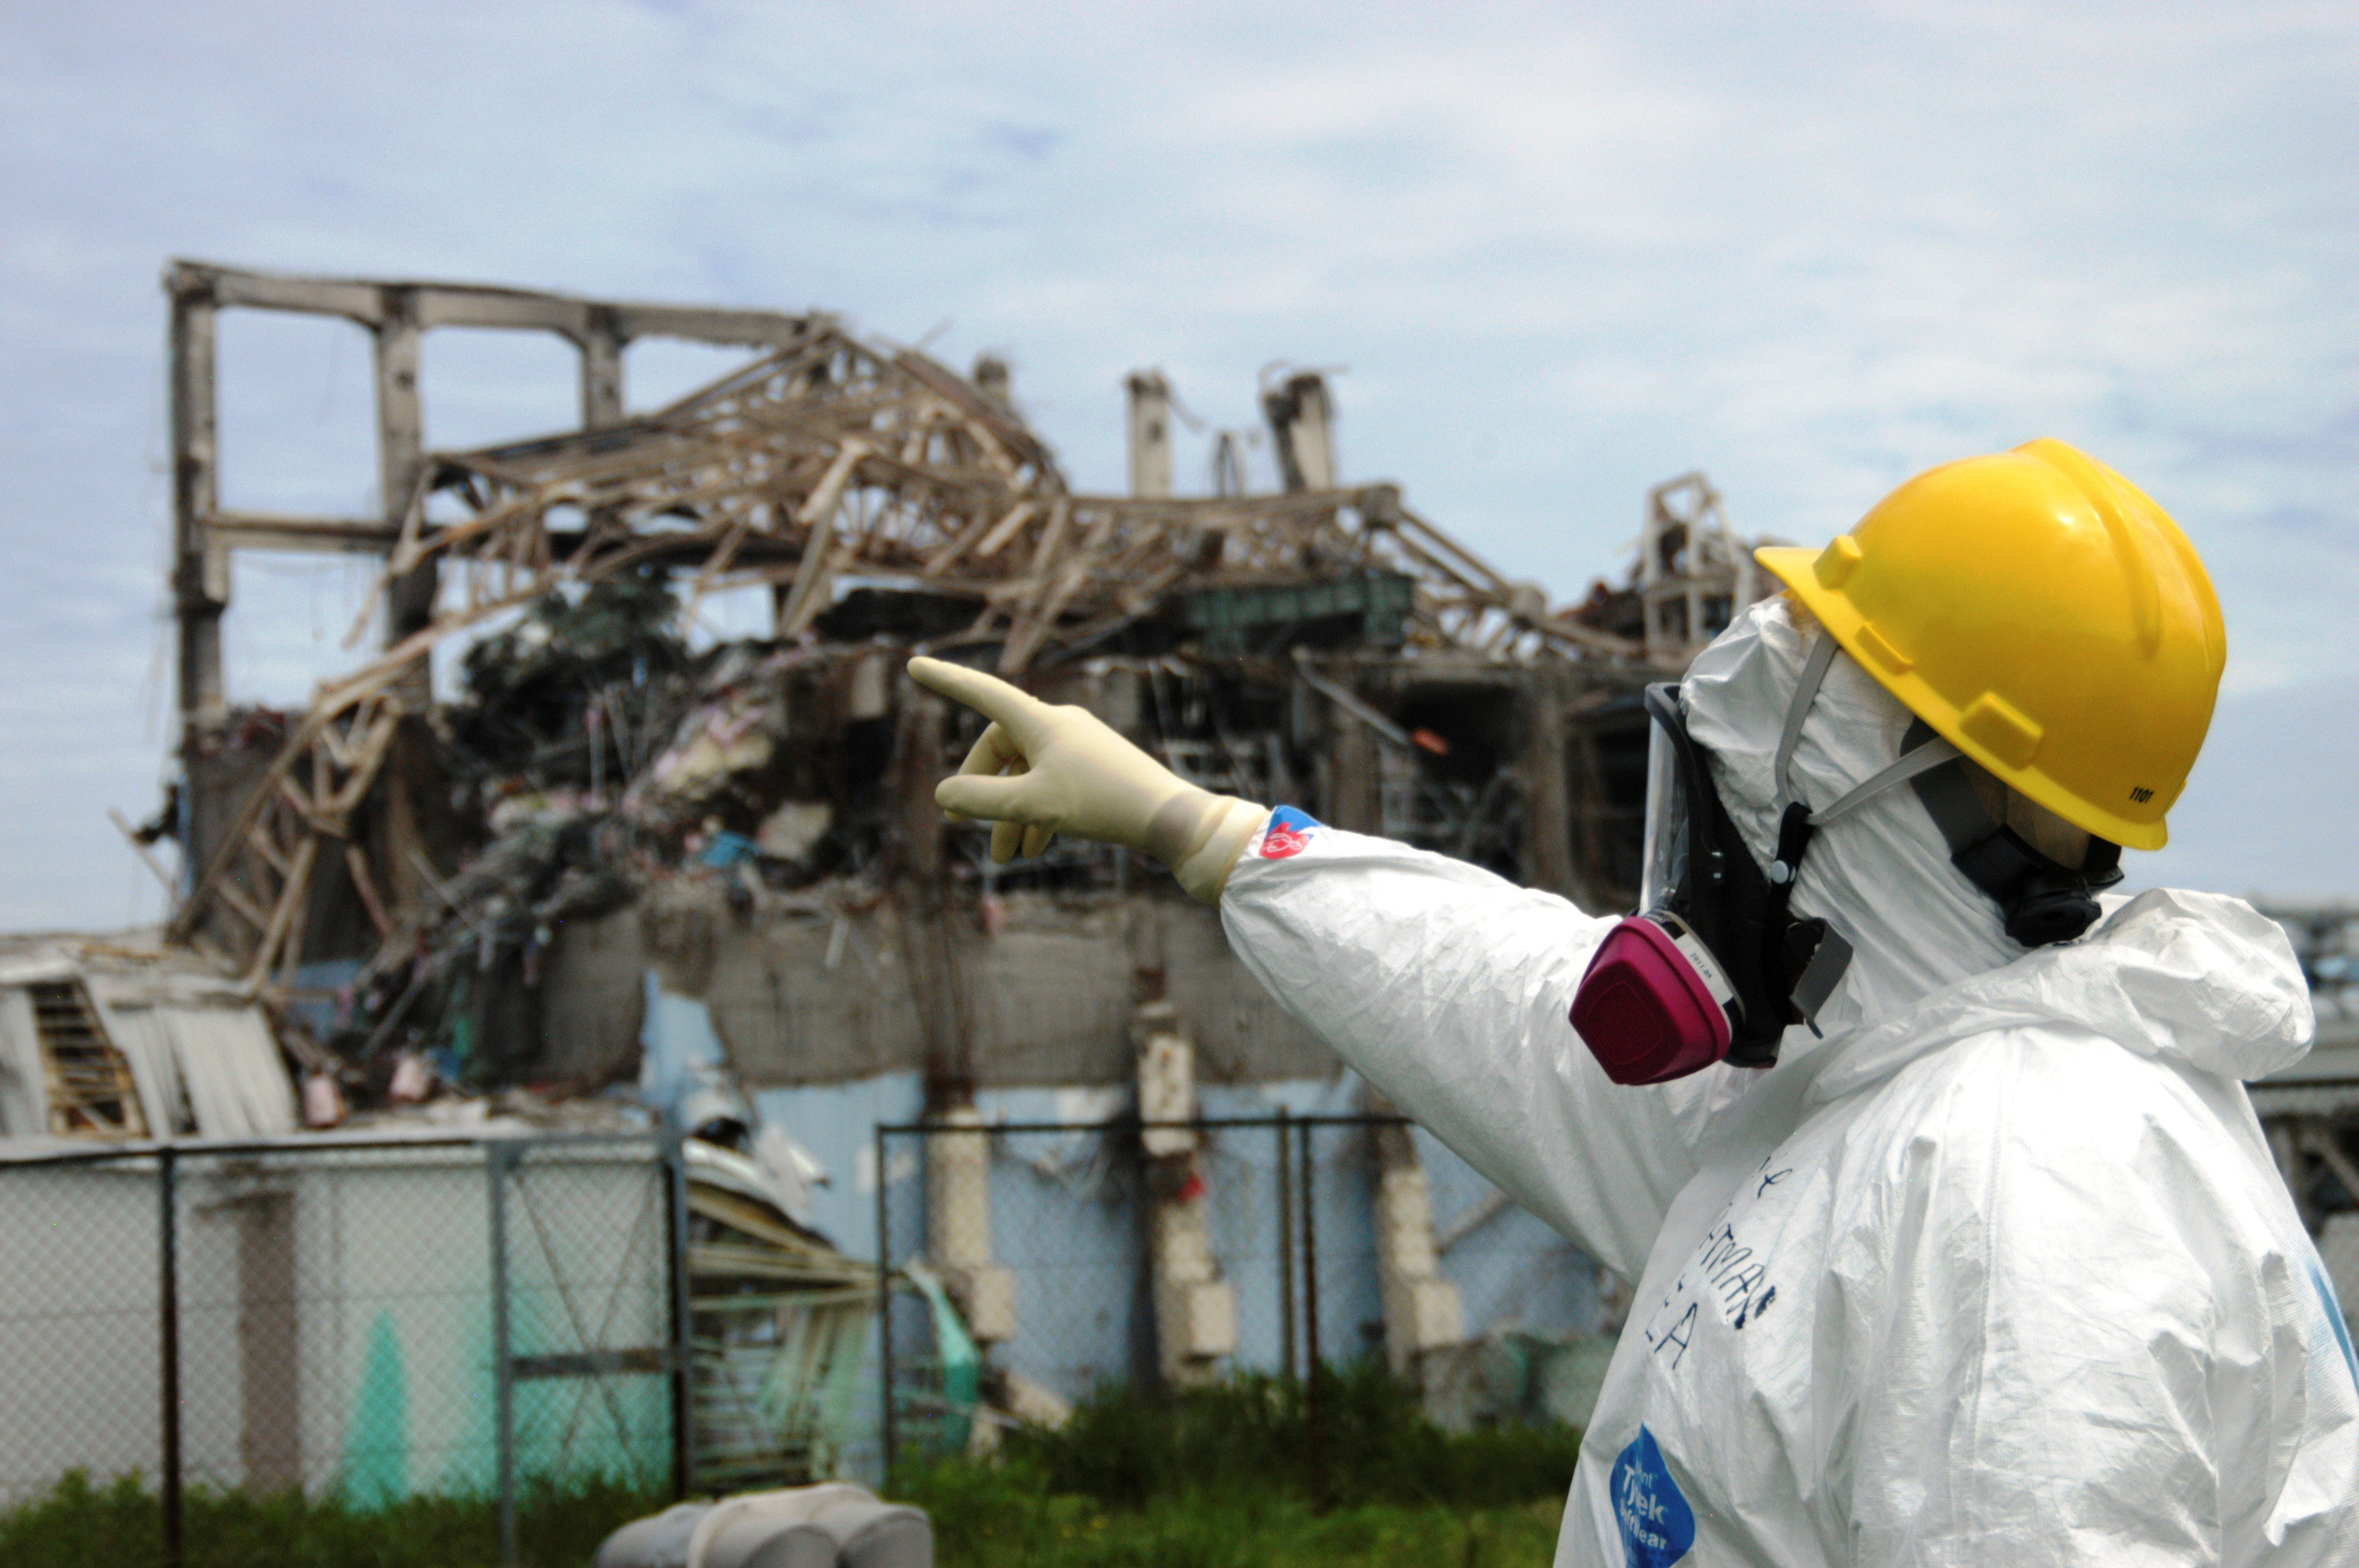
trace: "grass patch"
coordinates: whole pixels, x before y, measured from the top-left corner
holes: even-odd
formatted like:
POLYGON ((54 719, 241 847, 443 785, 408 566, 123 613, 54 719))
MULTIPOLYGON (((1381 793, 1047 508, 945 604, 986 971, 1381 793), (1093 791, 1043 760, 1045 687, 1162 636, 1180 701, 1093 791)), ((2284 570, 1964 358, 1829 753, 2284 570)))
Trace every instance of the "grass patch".
MULTIPOLYGON (((1299 1382, 1256 1375, 1180 1392, 1108 1389, 1082 1403, 1060 1432, 1010 1433, 995 1463, 909 1462, 897 1471, 894 1495, 929 1511, 940 1568, 1360 1568, 1415 1562, 1451 1568, 1537 1568, 1549 1561, 1578 1446, 1579 1432, 1560 1425, 1444 1433, 1425 1419, 1415 1398, 1373 1362, 1323 1376, 1320 1386, 1327 1461, 1325 1496, 1314 1498, 1309 1459, 1309 1401, 1299 1382)), ((497 1505, 490 1497, 427 1497, 363 1510, 337 1496, 270 1498, 191 1487, 183 1503, 189 1568, 492 1568, 497 1559, 497 1505)), ((95 1487, 79 1474, 0 1517, 0 1564, 6 1568, 147 1568, 161 1560, 160 1503, 138 1476, 95 1487)), ((518 1501, 521 1560, 534 1568, 583 1568, 613 1529, 666 1507, 668 1497, 602 1481, 563 1487, 532 1485, 518 1501)))
MULTIPOLYGON (((334 1494, 312 1498, 292 1492, 263 1498, 192 1487, 183 1496, 184 1555, 190 1568, 491 1568, 498 1560, 498 1509, 495 1498, 468 1496, 411 1498, 386 1508, 358 1509, 334 1494)), ((98 1487, 75 1472, 40 1497, 0 1515, 0 1563, 11 1568, 146 1568, 162 1558, 161 1509, 157 1494, 135 1475, 98 1487)), ((518 1498, 519 1560, 534 1568, 582 1568, 614 1528, 668 1506, 669 1497, 595 1479, 564 1487, 531 1484, 518 1498)))
POLYGON ((1324 1498, 1314 1497, 1309 1458, 1309 1405, 1300 1383, 1256 1374, 1179 1393, 1109 1388, 1083 1403, 1060 1431, 1012 1433, 992 1465, 949 1459, 904 1466, 894 1491, 932 1516, 940 1568, 1022 1563, 1028 1568, 1288 1568, 1294 1564, 1541 1564, 1550 1559, 1579 1443, 1579 1431, 1561 1425, 1445 1433, 1425 1419, 1415 1397, 1372 1361, 1321 1379, 1326 1468, 1324 1498))
POLYGON ((1226 1498, 1206 1494, 1153 1499, 1138 1509, 1115 1508, 1084 1497, 1049 1494, 1011 1471, 951 1462, 921 1472, 896 1494, 928 1509, 933 1522, 937 1568, 1380 1568, 1412 1563, 1462 1568, 1542 1568, 1552 1558, 1562 1509, 1561 1496, 1508 1506, 1457 1509, 1432 1504, 1365 1503, 1317 1513, 1305 1499, 1283 1497, 1226 1498))
POLYGON ((1571 1426, 1504 1427, 1446 1433, 1425 1417, 1417 1394, 1392 1378, 1382 1360, 1369 1358, 1343 1370, 1322 1369, 1319 1385, 1325 1470, 1323 1497, 1313 1498, 1310 1409, 1306 1388, 1295 1379, 1249 1373, 1212 1386, 1171 1392, 1108 1388, 1082 1403, 1060 1431, 1013 1433, 1008 1445, 1009 1459, 1036 1467, 1049 1490, 1131 1508, 1201 1491, 1224 1497, 1289 1497, 1342 1507, 1416 1502, 1459 1508, 1504 1506, 1564 1496, 1572 1474, 1582 1433, 1571 1426))

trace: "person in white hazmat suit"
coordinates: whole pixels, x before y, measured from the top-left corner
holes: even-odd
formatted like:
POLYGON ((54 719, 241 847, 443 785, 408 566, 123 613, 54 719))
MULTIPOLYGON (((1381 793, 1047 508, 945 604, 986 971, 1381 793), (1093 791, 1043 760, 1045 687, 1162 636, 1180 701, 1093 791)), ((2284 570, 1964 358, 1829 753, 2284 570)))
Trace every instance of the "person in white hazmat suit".
POLYGON ((1447 858, 1192 789, 1079 708, 1049 707, 978 671, 913 659, 912 676, 995 721, 938 798, 954 815, 994 819, 994 854, 1036 853, 1057 830, 1153 851, 1219 911, 1234 952, 1283 1004, 1372 1083, 1499 1187, 1635 1284, 1634 1306, 1584 1439, 1560 1537, 1559 1565, 2359 1563, 2359 1380, 2343 1316, 2241 1085, 2299 1058, 2313 1028, 2307 989, 2283 932, 2240 900, 2177 891, 2099 895, 2120 844, 2154 848, 2206 727, 2226 648, 2208 579, 2177 526, 2125 479, 2054 441, 1922 474, 1823 551, 1763 552, 1789 591, 1749 608, 1656 699, 1647 909, 1617 922, 1447 858))

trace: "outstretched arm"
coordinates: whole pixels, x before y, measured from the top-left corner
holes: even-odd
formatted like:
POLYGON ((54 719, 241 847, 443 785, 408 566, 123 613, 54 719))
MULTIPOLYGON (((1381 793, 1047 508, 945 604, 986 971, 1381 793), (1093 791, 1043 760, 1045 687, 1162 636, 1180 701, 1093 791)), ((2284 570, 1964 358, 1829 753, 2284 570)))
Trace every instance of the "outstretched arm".
POLYGON ((1566 1015, 1588 958, 1611 924, 1460 861, 1316 824, 1190 786, 1082 708, 1045 704, 991 675, 922 657, 908 666, 918 682, 973 708, 993 722, 936 799, 952 815, 993 819, 995 858, 1038 852, 1053 831, 1140 849, 1166 861, 1192 896, 1220 905, 1232 946, 1276 999, 1341 1056, 1495 1184, 1628 1279, 1636 1280, 1670 1198, 1694 1172, 1688 1151, 1708 1076, 1641 1090, 1613 1086, 1574 1033, 1566 1015))
POLYGON ((1560 897, 1518 887, 1469 864, 1379 838, 1332 829, 1282 810, 1235 865, 1219 905, 1233 950, 1277 1000, 1386 1095, 1495 1184, 1628 1280, 1636 1280, 1669 1202, 1696 1169, 1688 1150, 1710 1075, 1646 1089, 1613 1085, 1567 1022, 1571 998, 1594 948, 1614 922, 1587 915, 1560 897))

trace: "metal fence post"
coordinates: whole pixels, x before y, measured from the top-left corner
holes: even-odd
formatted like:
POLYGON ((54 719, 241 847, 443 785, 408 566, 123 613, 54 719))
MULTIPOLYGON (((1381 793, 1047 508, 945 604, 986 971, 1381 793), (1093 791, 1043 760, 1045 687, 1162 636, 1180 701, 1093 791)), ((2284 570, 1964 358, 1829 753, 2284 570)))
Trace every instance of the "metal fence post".
POLYGON ((1276 1120, 1278 1254, 1277 1262, 1280 1324, 1280 1362, 1282 1376, 1291 1380, 1297 1371, 1291 1149, 1292 1134, 1289 1110, 1280 1106, 1276 1120))
POLYGON ((486 1169, 489 1184, 489 1216, 498 1504, 499 1562, 509 1568, 518 1561, 513 1418, 514 1374, 508 1294, 506 1232, 506 1187, 516 1146, 506 1141, 485 1144, 486 1169))
POLYGON ((1315 1206, 1317 1195, 1313 1148, 1315 1124, 1307 1120, 1300 1127, 1300 1184, 1304 1283, 1305 1348, 1307 1353, 1306 1401, 1307 1445, 1313 1508, 1324 1509, 1327 1496, 1321 1387, 1323 1372, 1320 1338, 1318 1276, 1315 1206))
POLYGON ((168 1141, 158 1148, 159 1180, 159 1261, 158 1299, 160 1395, 161 1399, 160 1482, 164 1568, 180 1568, 184 1561, 179 1351, 177 1254, 177 1175, 175 1149, 168 1141))
POLYGON ((875 1133, 876 1185, 877 1312, 881 1397, 880 1427, 881 1476, 880 1489, 889 1490, 895 1450, 894 1368, 891 1325, 891 1282, 887 1151, 887 1130, 884 1123, 878 1123, 875 1133))
POLYGON ((673 1433, 673 1491, 676 1501, 690 1496, 695 1484, 691 1280, 689 1253, 689 1214, 684 1129, 676 1116, 667 1115, 664 1125, 663 1154, 667 1179, 668 1251, 669 1256, 670 1335, 673 1433))

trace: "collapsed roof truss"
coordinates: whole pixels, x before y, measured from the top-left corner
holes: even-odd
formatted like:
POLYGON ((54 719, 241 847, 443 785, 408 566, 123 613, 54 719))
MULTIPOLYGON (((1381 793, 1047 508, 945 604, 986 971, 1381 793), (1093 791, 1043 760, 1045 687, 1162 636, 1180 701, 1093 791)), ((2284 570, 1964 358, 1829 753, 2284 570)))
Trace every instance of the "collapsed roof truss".
POLYGON ((194 880, 170 930, 189 941, 220 904, 253 933, 240 947, 255 984, 299 960, 299 917, 322 857, 342 858, 381 934, 402 914, 378 899, 346 824, 379 773, 395 722, 426 703, 425 657, 437 643, 551 593, 653 562, 691 574, 687 603, 723 589, 765 585, 775 593, 779 636, 808 633, 847 579, 882 580, 974 604, 973 622, 951 643, 997 644, 996 667, 1017 676, 1052 650, 1080 651, 1159 611, 1174 591, 1372 570, 1399 573, 1414 584, 1411 644, 1505 661, 1638 657, 1636 643, 1552 615, 1538 586, 1515 583, 1405 505, 1390 484, 1189 500, 1078 494, 1015 412, 924 354, 859 341, 831 317, 622 304, 470 286, 280 277, 179 262, 165 280, 173 301, 172 363, 182 715, 190 738, 228 712, 218 658, 233 551, 246 548, 383 552, 382 589, 352 641, 381 612, 386 651, 352 675, 323 686, 194 880), (384 516, 380 520, 277 518, 223 512, 215 498, 213 319, 230 305, 343 317, 375 336, 384 516), (556 331, 582 352, 582 429, 445 454, 422 450, 419 334, 440 324, 556 331), (762 357, 666 407, 634 418, 622 410, 622 346, 647 334, 755 347, 762 357))
POLYGON ((1181 583, 1281 579, 1370 567, 1397 571, 1417 580, 1421 643, 1517 660, 1557 652, 1632 654, 1620 640, 1551 621, 1538 589, 1515 584, 1406 507, 1390 485, 1211 500, 1072 494, 1047 452, 1020 423, 951 373, 909 350, 886 354, 820 318, 803 338, 658 413, 597 429, 439 457, 420 477, 386 570, 388 583, 430 562, 460 569, 466 589, 446 613, 451 629, 569 580, 586 582, 651 559, 693 567, 690 602, 714 589, 764 584, 777 591, 779 635, 804 633, 846 578, 885 578, 976 603, 967 640, 999 642, 1001 672, 1020 673, 1050 643, 1085 645, 1150 612, 1181 583))

